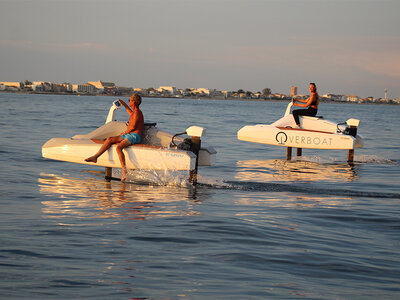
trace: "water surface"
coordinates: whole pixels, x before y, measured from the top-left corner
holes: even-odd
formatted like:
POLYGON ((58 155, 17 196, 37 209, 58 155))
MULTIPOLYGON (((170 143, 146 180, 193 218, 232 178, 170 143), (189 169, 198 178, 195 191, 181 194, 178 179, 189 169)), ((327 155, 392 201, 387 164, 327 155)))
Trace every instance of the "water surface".
MULTIPOLYGON (((207 135, 203 142, 215 147, 218 152, 216 166, 200 168, 200 185, 195 188, 169 174, 139 173, 140 183, 105 182, 103 168, 48 160, 41 157, 41 145, 53 137, 68 137, 89 132, 103 123, 114 97, 0 94, 1 111, 0 158, 1 163, 0 240, 0 299, 91 299, 267 299, 394 299, 400 297, 400 220, 399 215, 400 193, 399 106, 385 105, 321 104, 319 114, 332 121, 342 122, 351 117, 361 119, 359 131, 365 138, 365 149, 356 149, 354 165, 346 164, 347 151, 323 151, 304 149, 302 157, 289 162, 285 160, 286 148, 241 142, 236 139, 236 131, 247 124, 271 123, 284 114, 286 102, 217 101, 172 99, 144 99, 142 106, 146 121, 157 122, 159 128, 175 133, 183 131, 192 124, 207 127, 207 135)), ((116 116, 121 120, 127 119, 127 115, 120 109, 116 116)))

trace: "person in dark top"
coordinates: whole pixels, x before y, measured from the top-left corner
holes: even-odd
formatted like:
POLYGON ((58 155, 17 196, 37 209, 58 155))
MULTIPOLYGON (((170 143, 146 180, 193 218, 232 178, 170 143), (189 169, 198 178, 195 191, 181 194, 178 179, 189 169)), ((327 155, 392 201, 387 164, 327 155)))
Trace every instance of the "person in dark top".
POLYGON ((293 105, 296 106, 303 107, 307 107, 307 109, 299 109, 293 110, 292 114, 296 123, 297 127, 297 128, 301 128, 300 125, 299 115, 306 116, 314 116, 317 114, 319 101, 319 97, 315 83, 311 83, 309 84, 309 88, 311 95, 306 100, 298 99, 293 98, 293 105))

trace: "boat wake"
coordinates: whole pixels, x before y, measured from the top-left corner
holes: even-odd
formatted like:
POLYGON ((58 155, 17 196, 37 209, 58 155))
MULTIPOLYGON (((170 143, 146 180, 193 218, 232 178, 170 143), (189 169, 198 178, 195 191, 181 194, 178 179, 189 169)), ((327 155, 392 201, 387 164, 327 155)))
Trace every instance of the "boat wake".
MULTIPOLYGON (((398 161, 378 156, 379 155, 367 155, 359 154, 354 156, 354 160, 353 163, 370 164, 396 165, 400 164, 398 161)), ((343 158, 335 156, 329 156, 327 157, 315 155, 314 156, 310 155, 305 155, 303 156, 297 156, 293 157, 292 161, 301 161, 314 163, 329 164, 343 163, 343 158)))
POLYGON ((291 193, 312 195, 316 195, 350 197, 380 198, 393 199, 400 199, 400 194, 394 193, 389 193, 369 192, 340 189, 325 189, 307 186, 306 187, 298 186, 292 184, 256 182, 246 181, 247 182, 239 181, 227 181, 222 183, 217 182, 213 184, 207 183, 200 183, 198 187, 214 189, 235 190, 250 192, 258 192, 291 193))
POLYGON ((355 158, 355 162, 364 163, 378 164, 387 165, 398 165, 399 163, 399 161, 380 157, 376 155, 356 155, 355 158))

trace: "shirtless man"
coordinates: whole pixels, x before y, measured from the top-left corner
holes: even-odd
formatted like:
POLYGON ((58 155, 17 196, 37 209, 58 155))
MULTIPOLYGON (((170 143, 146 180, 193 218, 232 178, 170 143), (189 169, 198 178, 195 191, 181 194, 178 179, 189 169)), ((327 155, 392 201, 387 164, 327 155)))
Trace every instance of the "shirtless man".
POLYGON ((128 114, 130 115, 127 130, 119 135, 120 136, 108 137, 105 141, 101 140, 92 140, 95 142, 103 144, 96 154, 84 160, 90 162, 96 163, 98 158, 114 144, 118 144, 116 148, 117 153, 119 157, 121 163, 122 171, 121 181, 123 182, 126 180, 127 172, 125 160, 125 156, 122 150, 127 147, 134 144, 140 143, 144 125, 144 119, 143 114, 139 107, 141 103, 141 96, 137 94, 133 94, 129 100, 129 107, 122 99, 118 99, 119 103, 124 106, 128 114))
POLYGON ((307 116, 314 116, 317 114, 319 101, 319 97, 317 91, 317 89, 315 83, 310 83, 309 86, 309 90, 311 94, 309 98, 305 100, 297 99, 293 98, 293 105, 296 106, 303 107, 307 107, 307 109, 301 109, 293 110, 293 112, 292 113, 298 129, 299 127, 300 129, 300 122, 299 117, 300 115, 307 116), (297 102, 302 102, 300 103, 295 103, 297 102))

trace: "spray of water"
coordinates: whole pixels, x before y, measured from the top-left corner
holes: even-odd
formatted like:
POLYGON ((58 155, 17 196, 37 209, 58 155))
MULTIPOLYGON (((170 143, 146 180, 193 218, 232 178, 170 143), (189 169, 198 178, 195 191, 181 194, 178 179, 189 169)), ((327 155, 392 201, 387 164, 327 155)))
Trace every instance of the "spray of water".
MULTIPOLYGON (((128 170, 128 173, 126 181, 127 182, 143 184, 147 184, 167 186, 175 186, 186 187, 190 185, 188 180, 189 176, 189 171, 161 170, 128 170)), ((114 168, 113 170, 112 177, 115 178, 120 179, 122 174, 121 169, 114 168)))

